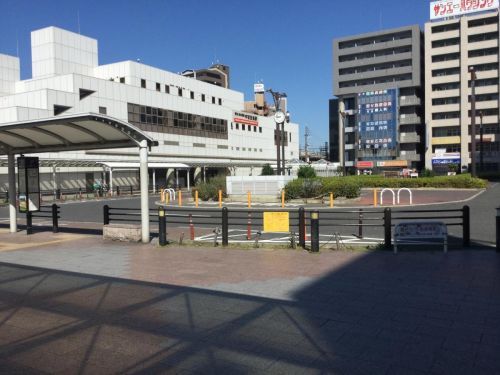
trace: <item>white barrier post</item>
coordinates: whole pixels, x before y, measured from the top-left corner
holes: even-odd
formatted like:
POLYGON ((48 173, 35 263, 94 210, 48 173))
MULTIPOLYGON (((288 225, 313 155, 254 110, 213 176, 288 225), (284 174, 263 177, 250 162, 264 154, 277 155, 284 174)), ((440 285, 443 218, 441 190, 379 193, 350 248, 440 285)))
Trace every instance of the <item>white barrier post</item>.
POLYGON ((412 205, 412 193, 410 189, 406 188, 400 188, 397 193, 397 203, 399 206, 400 202, 400 192, 403 191, 408 191, 409 193, 410 201, 410 205, 412 205))
POLYGON ((385 191, 389 191, 392 193, 393 199, 393 203, 391 204, 395 205, 396 200, 396 196, 394 190, 389 188, 384 188, 380 193, 380 205, 383 205, 383 195, 385 191))

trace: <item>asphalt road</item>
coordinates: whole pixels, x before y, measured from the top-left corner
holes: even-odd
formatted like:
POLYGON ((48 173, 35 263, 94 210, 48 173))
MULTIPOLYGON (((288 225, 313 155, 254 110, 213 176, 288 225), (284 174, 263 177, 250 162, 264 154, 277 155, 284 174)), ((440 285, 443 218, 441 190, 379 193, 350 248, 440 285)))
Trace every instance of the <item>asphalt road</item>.
MULTIPOLYGON (((437 210, 449 210, 460 209, 466 204, 470 206, 471 222, 471 241, 476 245, 486 244, 490 246, 495 243, 495 223, 496 207, 500 206, 500 184, 494 184, 487 190, 472 200, 463 203, 439 204, 424 206, 399 208, 393 209, 393 217, 429 217, 460 216, 460 212, 441 213, 437 210), (406 213, 398 214, 399 210, 436 210, 436 212, 417 214, 406 213)), ((103 206, 107 204, 112 207, 120 208, 140 208, 140 197, 129 198, 111 199, 61 203, 61 221, 70 222, 74 225, 99 223, 103 223, 103 206)), ((345 213, 350 210, 357 211, 351 208, 336 208, 332 211, 326 212, 320 212, 320 225, 321 241, 336 241, 335 233, 341 234, 345 242, 357 241, 359 213, 345 213)), ((365 208, 363 214, 363 223, 379 226, 363 226, 363 236, 369 242, 377 242, 385 236, 382 226, 382 209, 365 208)), ((244 207, 240 208, 234 205, 229 207, 230 241, 237 241, 246 240, 248 216, 244 207)), ((213 229, 220 226, 221 218, 220 210, 215 206, 199 209, 192 216, 195 228, 213 229)), ((188 212, 181 212, 177 211, 168 212, 167 222, 170 228, 176 227, 189 228, 188 212)), ((253 241, 257 232, 262 229, 262 213, 254 212, 251 219, 251 237, 253 241)), ((298 232, 296 225, 298 207, 292 207, 290 217, 291 226, 290 231, 298 232)), ((462 226, 449 226, 449 233, 452 238, 462 239, 462 226)), ((274 241, 286 241, 289 235, 284 233, 270 237, 265 235, 260 239, 274 241)), ((0 207, 0 222, 4 227, 8 222, 8 207, 0 207)), ((150 208, 156 208, 157 196, 150 198, 150 208)), ((459 223, 460 219, 443 219, 447 223, 459 223)), ((210 240, 211 236, 199 239, 210 240)), ((398 222, 394 218, 393 223, 398 222)))

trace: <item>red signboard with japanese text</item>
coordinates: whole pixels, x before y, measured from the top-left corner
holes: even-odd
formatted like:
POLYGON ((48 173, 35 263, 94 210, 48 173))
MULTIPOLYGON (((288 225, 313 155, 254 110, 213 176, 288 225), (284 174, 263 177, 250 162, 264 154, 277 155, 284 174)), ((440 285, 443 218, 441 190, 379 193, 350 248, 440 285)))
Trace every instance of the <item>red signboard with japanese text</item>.
POLYGON ((457 16, 470 13, 492 10, 498 9, 499 5, 499 0, 439 0, 430 3, 430 19, 433 20, 457 16))

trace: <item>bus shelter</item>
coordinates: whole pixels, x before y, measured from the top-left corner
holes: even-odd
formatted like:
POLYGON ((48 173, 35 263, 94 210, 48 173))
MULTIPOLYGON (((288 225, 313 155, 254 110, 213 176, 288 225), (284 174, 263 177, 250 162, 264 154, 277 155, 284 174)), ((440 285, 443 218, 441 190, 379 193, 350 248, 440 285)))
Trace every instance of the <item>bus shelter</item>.
POLYGON ((148 152, 152 146, 156 146, 157 142, 136 127, 126 122, 102 114, 86 113, 53 117, 49 118, 0 124, 0 155, 7 155, 8 163, 8 173, 10 232, 17 233, 16 188, 16 174, 15 165, 16 155, 34 154, 52 152, 139 147, 140 186, 141 196, 141 225, 142 241, 146 243, 150 241, 148 186, 148 152))

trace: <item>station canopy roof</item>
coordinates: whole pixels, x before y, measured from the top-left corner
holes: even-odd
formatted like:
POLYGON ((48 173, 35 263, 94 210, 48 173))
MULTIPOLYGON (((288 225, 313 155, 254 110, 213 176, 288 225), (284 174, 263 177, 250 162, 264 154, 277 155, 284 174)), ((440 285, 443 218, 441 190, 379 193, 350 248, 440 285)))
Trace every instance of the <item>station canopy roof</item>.
POLYGON ((53 117, 49 118, 0 124, 0 154, 22 154, 81 150, 137 147, 141 141, 146 140, 148 147, 157 145, 156 141, 134 126, 126 122, 102 114, 87 113, 53 117))

